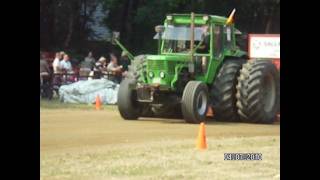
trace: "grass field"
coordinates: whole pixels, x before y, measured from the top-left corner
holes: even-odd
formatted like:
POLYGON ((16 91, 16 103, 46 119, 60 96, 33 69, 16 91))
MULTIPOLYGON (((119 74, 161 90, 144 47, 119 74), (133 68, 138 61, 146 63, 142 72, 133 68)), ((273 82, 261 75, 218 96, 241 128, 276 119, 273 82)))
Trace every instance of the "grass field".
POLYGON ((42 180, 59 179, 140 179, 271 179, 280 179, 280 140, 279 136, 280 128, 279 123, 271 125, 264 125, 240 123, 206 122, 208 150, 204 151, 195 150, 195 144, 199 125, 187 124, 182 120, 174 119, 161 119, 143 118, 137 121, 128 121, 122 120, 115 106, 106 106, 100 111, 94 110, 94 105, 79 105, 61 104, 56 101, 52 102, 40 101, 40 133, 41 140, 40 153, 40 176, 42 180), (262 153, 262 161, 224 161, 224 153, 239 153, 237 152, 262 153))

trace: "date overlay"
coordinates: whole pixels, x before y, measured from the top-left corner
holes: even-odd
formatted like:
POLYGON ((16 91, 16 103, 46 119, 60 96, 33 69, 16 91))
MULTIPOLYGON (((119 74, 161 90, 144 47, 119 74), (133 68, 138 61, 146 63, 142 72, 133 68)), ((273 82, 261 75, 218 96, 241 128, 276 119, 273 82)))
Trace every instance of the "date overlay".
POLYGON ((262 160, 262 153, 224 153, 224 160, 229 161, 258 161, 262 160))

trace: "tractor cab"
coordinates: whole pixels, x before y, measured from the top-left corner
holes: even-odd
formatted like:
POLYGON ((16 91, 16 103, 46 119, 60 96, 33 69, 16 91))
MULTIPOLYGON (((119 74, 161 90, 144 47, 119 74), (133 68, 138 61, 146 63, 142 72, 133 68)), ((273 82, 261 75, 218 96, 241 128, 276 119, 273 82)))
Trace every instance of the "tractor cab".
POLYGON ((168 14, 163 24, 155 27, 156 34, 153 38, 158 40, 158 55, 151 55, 147 56, 147 74, 150 74, 147 78, 147 83, 150 84, 158 83, 164 86, 168 86, 175 90, 176 80, 179 78, 174 76, 179 74, 182 69, 185 74, 185 70, 195 80, 205 81, 207 84, 211 84, 215 76, 215 71, 226 56, 234 56, 236 53, 241 54, 245 54, 245 52, 241 52, 235 43, 235 35, 241 32, 234 28, 233 23, 226 24, 227 18, 223 17, 204 14, 195 14, 193 18, 188 14, 168 14))
POLYGON ((210 55, 211 52, 215 52, 218 55, 222 48, 229 49, 236 49, 235 39, 234 41, 236 35, 241 35, 242 33, 237 29, 233 27, 233 24, 225 24, 226 18, 218 16, 200 15, 195 15, 195 19, 194 28, 191 27, 190 19, 190 15, 180 15, 174 14, 172 15, 168 15, 165 21, 164 26, 159 26, 155 27, 157 34, 153 37, 159 41, 159 54, 190 54, 191 48, 190 50, 191 35, 193 30, 194 35, 193 36, 195 55, 197 56, 205 54, 210 55), (200 45, 206 43, 207 47, 206 50, 201 51, 200 45))
MULTIPOLYGON (((163 47, 161 48, 162 43, 160 46, 161 50, 161 54, 178 54, 176 53, 185 54, 189 54, 190 52, 190 46, 191 36, 190 38, 191 31, 190 26, 185 25, 177 26, 172 25, 168 25, 165 29, 161 36, 160 40, 163 40, 163 47)), ((195 35, 194 40, 198 45, 202 39, 202 35, 205 35, 204 30, 206 26, 204 25, 202 29, 202 26, 195 27, 194 32, 195 35)), ((157 33, 154 37, 154 39, 158 39, 159 41, 159 33, 157 33)))

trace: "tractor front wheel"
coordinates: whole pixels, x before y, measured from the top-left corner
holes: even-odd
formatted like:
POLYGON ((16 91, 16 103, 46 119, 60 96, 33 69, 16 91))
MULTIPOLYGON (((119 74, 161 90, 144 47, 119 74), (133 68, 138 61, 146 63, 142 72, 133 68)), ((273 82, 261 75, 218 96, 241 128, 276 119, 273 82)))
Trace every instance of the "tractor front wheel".
POLYGON ((139 117, 141 112, 141 108, 137 101, 136 102, 137 97, 136 92, 130 88, 130 84, 133 84, 134 82, 133 80, 125 78, 122 82, 121 82, 118 93, 118 103, 117 101, 119 111, 121 116, 126 120, 135 120, 139 117))
POLYGON ((191 123, 198 123, 203 122, 206 118, 206 114, 208 107, 209 98, 208 97, 208 90, 207 85, 201 82, 197 81, 189 81, 186 86, 183 93, 181 104, 181 108, 183 116, 186 122, 191 123))

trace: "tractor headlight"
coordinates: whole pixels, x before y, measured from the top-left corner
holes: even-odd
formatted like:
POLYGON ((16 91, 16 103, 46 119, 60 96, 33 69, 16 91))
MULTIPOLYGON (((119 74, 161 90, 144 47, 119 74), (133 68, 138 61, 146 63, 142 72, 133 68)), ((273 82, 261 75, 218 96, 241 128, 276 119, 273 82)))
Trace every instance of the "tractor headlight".
POLYGON ((171 21, 172 20, 172 16, 170 15, 168 15, 167 18, 167 20, 171 21))
POLYGON ((165 77, 165 73, 164 72, 160 72, 160 77, 163 78, 165 77))
POLYGON ((154 73, 153 72, 149 72, 148 74, 150 78, 153 78, 154 77, 154 73))
POLYGON ((207 16, 203 16, 203 20, 206 21, 208 21, 209 17, 207 16))

